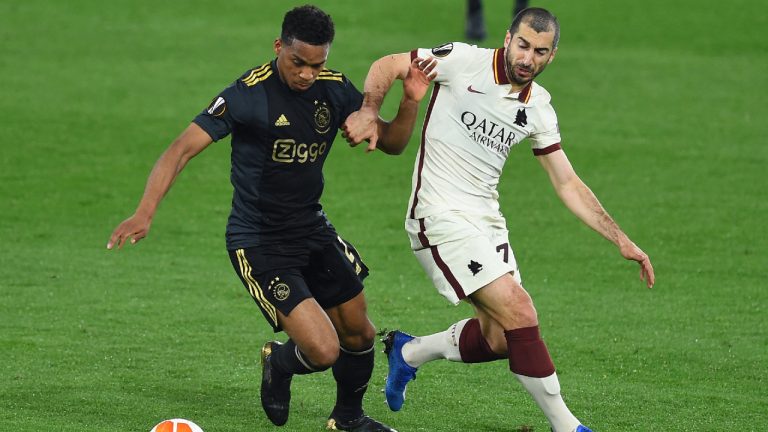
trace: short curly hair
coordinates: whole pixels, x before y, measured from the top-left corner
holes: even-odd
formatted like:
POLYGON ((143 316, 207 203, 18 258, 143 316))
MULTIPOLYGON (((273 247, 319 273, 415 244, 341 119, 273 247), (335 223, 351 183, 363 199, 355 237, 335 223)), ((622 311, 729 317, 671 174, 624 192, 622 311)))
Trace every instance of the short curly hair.
POLYGON ((295 39, 311 45, 321 45, 330 44, 333 40, 335 32, 333 21, 329 15, 317 7, 312 5, 305 5, 294 8, 286 13, 282 25, 281 40, 288 45, 292 44, 295 39))

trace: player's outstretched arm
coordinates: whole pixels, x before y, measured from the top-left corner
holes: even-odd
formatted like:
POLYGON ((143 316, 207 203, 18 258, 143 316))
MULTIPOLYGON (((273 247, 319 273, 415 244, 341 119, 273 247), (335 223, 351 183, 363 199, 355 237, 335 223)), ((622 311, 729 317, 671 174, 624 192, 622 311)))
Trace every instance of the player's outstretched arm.
POLYGON ((436 60, 431 57, 427 59, 416 58, 411 62, 407 76, 403 81, 403 95, 396 116, 391 122, 387 122, 379 117, 377 122, 378 134, 379 138, 376 145, 370 144, 367 150, 371 151, 378 147, 387 154, 397 155, 402 153, 406 147, 412 135, 416 120, 419 104, 426 94, 431 82, 435 77, 436 60))
POLYGON ((342 126, 344 138, 353 146, 365 141, 369 141, 369 150, 375 149, 378 139, 378 131, 379 112, 385 96, 396 79, 403 80, 407 77, 411 62, 409 53, 387 55, 375 61, 370 68, 364 84, 364 98, 361 108, 346 119, 342 126))
POLYGON ((654 270, 649 257, 639 247, 635 245, 610 216, 600 203, 595 195, 578 176, 563 151, 559 150, 542 156, 538 156, 539 161, 547 172, 555 190, 560 198, 569 209, 586 224, 615 244, 624 258, 638 262, 640 266, 640 278, 645 281, 648 288, 652 288, 655 282, 654 270))
POLYGON ((178 174, 182 171, 188 161, 208 146, 212 141, 211 137, 201 128, 193 122, 172 143, 157 161, 148 178, 143 196, 134 214, 115 228, 107 244, 107 249, 111 249, 116 246, 120 249, 128 239, 133 245, 148 234, 152 219, 160 202, 170 188, 178 174))

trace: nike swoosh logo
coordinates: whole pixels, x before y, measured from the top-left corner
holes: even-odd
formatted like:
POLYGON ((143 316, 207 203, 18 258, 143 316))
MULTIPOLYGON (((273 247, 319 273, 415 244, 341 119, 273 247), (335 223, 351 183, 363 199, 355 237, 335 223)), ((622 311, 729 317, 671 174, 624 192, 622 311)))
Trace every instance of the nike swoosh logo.
POLYGON ((473 89, 471 84, 470 84, 467 89, 469 92, 474 93, 484 94, 486 93, 473 89))

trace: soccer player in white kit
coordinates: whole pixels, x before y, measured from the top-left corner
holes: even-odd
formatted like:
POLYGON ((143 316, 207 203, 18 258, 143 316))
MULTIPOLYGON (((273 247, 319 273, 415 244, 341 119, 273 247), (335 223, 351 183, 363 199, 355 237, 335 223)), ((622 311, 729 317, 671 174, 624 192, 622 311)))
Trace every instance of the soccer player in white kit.
MULTIPOLYGON (((544 8, 528 8, 516 16, 505 38, 503 49, 488 49, 457 43, 384 57, 373 63, 365 82, 363 108, 349 117, 344 127, 346 139, 355 145, 368 138, 370 151, 378 146, 373 126, 384 96, 395 79, 404 79, 414 57, 435 63, 435 83, 423 127, 420 147, 415 163, 406 226, 413 251, 440 293, 454 305, 466 299, 475 307, 476 317, 455 323, 443 332, 417 338, 399 331, 389 332, 385 341, 390 366, 385 392, 389 407, 396 412, 403 406, 406 385, 423 363, 438 359, 470 363, 508 359, 510 369, 547 417, 554 432, 590 431, 565 406, 554 366, 539 332, 537 314, 530 296, 522 286, 520 274, 508 238, 505 220, 499 210, 497 185, 510 148, 527 138, 562 201, 578 218, 617 246, 623 257, 640 263, 640 276, 650 289, 655 281, 650 258, 626 236, 574 171, 562 148, 557 119, 547 91, 532 80, 555 58, 560 29, 556 18, 544 8)), ((398 155, 404 148, 383 147, 382 151, 398 155)))

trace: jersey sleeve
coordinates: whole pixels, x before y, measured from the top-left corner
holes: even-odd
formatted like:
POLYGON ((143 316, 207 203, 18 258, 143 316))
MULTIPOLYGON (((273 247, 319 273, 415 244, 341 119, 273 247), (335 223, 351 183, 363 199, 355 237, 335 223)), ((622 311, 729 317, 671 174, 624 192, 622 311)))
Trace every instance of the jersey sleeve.
POLYGON ((449 42, 433 48, 419 48, 411 51, 411 60, 417 57, 425 59, 431 56, 435 58, 438 62, 435 69, 436 73, 435 82, 442 84, 449 84, 452 78, 461 73, 470 62, 470 58, 472 46, 461 42, 449 42))
POLYGON ((224 138, 231 133, 235 124, 244 122, 247 116, 247 105, 245 100, 245 96, 240 79, 218 94, 212 101, 209 106, 194 118, 193 122, 205 130, 214 141, 224 138))
POLYGON ((560 149, 561 137, 556 112, 548 100, 546 103, 536 107, 536 115, 534 119, 534 130, 529 137, 534 155, 539 156, 547 154, 560 149))
POLYGON ((363 101, 363 95, 346 76, 339 72, 328 70, 322 72, 318 81, 322 82, 327 90, 333 109, 336 123, 334 127, 338 129, 350 114, 360 109, 363 101))
POLYGON ((345 75, 343 82, 344 84, 344 89, 346 93, 346 100, 347 102, 343 108, 342 111, 341 121, 343 122, 349 115, 358 110, 359 110, 362 105, 363 99, 363 95, 345 75))

